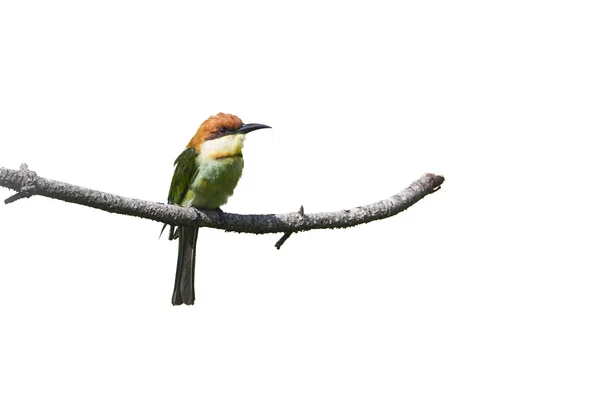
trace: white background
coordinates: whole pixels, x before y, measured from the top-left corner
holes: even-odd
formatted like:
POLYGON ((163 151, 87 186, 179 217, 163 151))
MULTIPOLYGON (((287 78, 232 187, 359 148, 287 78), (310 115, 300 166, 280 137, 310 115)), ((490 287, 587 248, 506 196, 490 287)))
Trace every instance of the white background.
MULTIPOLYGON (((242 235, 207 229, 200 230, 195 307, 172 307, 170 301, 176 262, 177 243, 158 239, 160 224, 38 197, 0 206, 0 397, 6 399, 200 398, 205 399, 597 399, 600 395, 600 279, 598 249, 598 145, 600 98, 599 14, 593 1, 517 1, 325 2, 73 2, 2 2, 0 9, 0 166, 16 169, 24 161, 41 176, 132 197, 165 202, 175 160, 204 118, 221 111, 239 115, 244 121, 270 124, 274 129, 248 135, 244 176, 224 211, 240 213, 294 212, 303 204, 307 212, 332 211, 377 201, 396 193, 426 172, 444 174, 443 189, 396 217, 352 229, 296 234, 278 252, 273 246, 279 236, 242 235)), ((1 199, 15 193, 0 187, 1 199)))

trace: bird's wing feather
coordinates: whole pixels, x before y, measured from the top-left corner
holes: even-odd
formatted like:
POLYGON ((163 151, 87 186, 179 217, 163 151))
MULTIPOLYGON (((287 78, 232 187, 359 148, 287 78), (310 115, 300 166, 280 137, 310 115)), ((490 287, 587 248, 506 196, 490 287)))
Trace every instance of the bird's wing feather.
POLYGON ((168 200, 169 204, 176 204, 181 205, 191 184, 193 183, 198 173, 198 168, 196 164, 196 158, 198 154, 193 148, 188 148, 179 155, 175 161, 175 169, 172 180, 168 196, 168 200))
MULTIPOLYGON (((188 189, 195 179, 198 173, 198 168, 196 165, 197 152, 192 148, 186 148, 177 158, 174 163, 175 169, 171 183, 168 198, 168 203, 173 204, 182 205, 183 202, 188 192, 188 189)), ((171 225, 169 233, 169 241, 179 237, 179 228, 175 232, 175 227, 171 225)), ((161 236, 167 225, 168 224, 164 224, 161 230, 161 236)))

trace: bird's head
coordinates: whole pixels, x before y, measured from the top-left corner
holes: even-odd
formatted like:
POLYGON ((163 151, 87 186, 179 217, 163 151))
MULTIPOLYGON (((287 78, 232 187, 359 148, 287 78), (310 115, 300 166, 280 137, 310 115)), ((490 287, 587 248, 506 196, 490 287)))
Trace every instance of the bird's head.
POLYGON ((187 145, 188 148, 193 148, 199 152, 203 144, 210 141, 217 140, 230 136, 238 136, 242 140, 244 135, 252 131, 266 128, 270 128, 270 126, 252 123, 250 124, 244 124, 240 118, 231 114, 219 113, 210 117, 202 123, 194 136, 187 145))

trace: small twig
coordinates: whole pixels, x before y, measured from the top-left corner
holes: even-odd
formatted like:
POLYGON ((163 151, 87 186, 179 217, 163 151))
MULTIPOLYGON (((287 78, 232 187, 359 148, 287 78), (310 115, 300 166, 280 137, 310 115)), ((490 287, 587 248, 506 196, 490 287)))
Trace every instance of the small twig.
POLYGON ((275 245, 278 251, 280 248, 285 242, 293 233, 294 232, 286 232, 277 242, 275 245))
POLYGON ((20 165, 19 173, 20 173, 22 177, 20 184, 20 187, 16 188, 17 193, 4 200, 4 204, 9 204, 23 198, 28 198, 35 194, 36 188, 36 182, 38 178, 36 173, 29 170, 27 164, 24 163, 20 165))
MULTIPOLYGON (((274 247, 276 247, 278 251, 280 248, 285 242, 294 232, 286 232, 277 242, 274 247)), ((305 216, 304 211, 304 207, 301 205, 298 213, 299 215, 300 220, 303 220, 305 216)))
POLYGON ((34 191, 35 187, 31 185, 30 186, 26 186, 20 189, 20 192, 17 193, 11 196, 4 200, 4 204, 9 204, 23 198, 27 198, 31 197, 34 193, 34 191))

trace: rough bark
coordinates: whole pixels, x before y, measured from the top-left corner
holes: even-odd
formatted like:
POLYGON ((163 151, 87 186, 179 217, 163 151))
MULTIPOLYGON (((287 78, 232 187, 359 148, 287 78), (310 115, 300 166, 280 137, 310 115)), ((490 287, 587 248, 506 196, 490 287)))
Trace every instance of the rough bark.
POLYGON ((19 192, 5 200, 7 204, 22 198, 35 195, 48 197, 116 213, 140 217, 174 225, 193 225, 237 232, 261 234, 282 232, 286 234, 278 243, 278 249, 292 233, 316 229, 325 229, 346 228, 393 216, 405 210, 426 196, 438 190, 444 181, 444 177, 432 174, 425 174, 406 188, 389 198, 369 205, 356 207, 339 211, 305 214, 303 210, 281 214, 245 215, 226 213, 220 214, 215 211, 203 211, 155 202, 124 197, 40 177, 34 172, 29 170, 26 164, 22 164, 19 170, 0 168, 0 185, 19 192))

